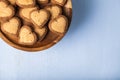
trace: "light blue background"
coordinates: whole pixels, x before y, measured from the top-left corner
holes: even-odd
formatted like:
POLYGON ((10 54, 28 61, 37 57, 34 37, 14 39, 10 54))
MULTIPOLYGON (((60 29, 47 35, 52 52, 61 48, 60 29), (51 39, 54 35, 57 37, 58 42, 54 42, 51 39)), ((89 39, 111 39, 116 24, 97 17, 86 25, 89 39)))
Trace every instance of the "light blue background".
POLYGON ((64 80, 73 80, 82 79, 80 80, 87 79, 92 79, 90 80, 97 79, 111 79, 115 80, 116 79, 120 79, 120 0, 73 0, 73 20, 70 28, 69 31, 65 37, 58 44, 51 48, 47 50, 39 52, 31 53, 18 50, 15 49, 6 44, 5 42, 0 39, 0 80, 55 80, 59 80, 57 79, 64 80))

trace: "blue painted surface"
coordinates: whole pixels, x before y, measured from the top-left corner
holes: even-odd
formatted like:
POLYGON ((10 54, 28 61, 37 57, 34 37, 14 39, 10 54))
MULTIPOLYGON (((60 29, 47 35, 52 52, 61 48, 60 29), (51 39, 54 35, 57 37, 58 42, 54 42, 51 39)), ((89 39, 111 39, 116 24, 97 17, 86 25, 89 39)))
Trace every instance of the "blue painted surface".
POLYGON ((51 48, 47 50, 39 52, 31 53, 26 52, 18 50, 15 49, 6 44, 5 42, 0 39, 0 80, 55 80, 53 79, 59 80, 57 79, 64 80, 75 80, 79 79, 83 80, 84 79, 88 80, 109 79, 115 80, 116 79, 120 79, 120 0, 73 0, 73 20, 70 28, 69 31, 65 37, 58 44, 51 48))

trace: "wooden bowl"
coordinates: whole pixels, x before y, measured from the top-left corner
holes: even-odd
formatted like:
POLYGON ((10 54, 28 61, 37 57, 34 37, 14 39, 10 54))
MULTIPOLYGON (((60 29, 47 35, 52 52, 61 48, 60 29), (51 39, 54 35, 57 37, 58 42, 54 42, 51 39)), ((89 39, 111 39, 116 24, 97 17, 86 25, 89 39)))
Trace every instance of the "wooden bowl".
MULTIPOLYGON (((47 49, 51 47, 61 40, 64 36, 66 34, 58 35, 56 34, 51 32, 50 30, 44 40, 40 42, 39 40, 36 44, 35 44, 31 46, 22 45, 18 44, 18 37, 16 37, 12 35, 9 34, 5 35, 0 28, 0 37, 7 43, 11 46, 13 47, 21 50, 33 52, 34 51, 39 51, 47 49)), ((64 11, 63 14, 66 15, 67 19, 68 17, 69 23, 69 27, 71 22, 72 16, 72 8, 68 8, 64 7, 63 10, 64 11)))

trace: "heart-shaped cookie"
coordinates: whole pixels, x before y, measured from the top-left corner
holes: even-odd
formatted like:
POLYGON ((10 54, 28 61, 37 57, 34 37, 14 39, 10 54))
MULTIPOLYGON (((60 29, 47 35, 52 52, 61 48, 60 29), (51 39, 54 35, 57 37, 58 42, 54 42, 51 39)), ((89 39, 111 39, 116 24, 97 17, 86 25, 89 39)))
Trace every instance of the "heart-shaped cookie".
POLYGON ((35 4, 36 0, 16 0, 16 4, 20 7, 33 7, 35 4))
POLYGON ((53 32, 58 34, 62 34, 65 33, 68 27, 68 20, 65 16, 61 15, 56 18, 50 21, 49 25, 49 29, 53 32))
POLYGON ((62 10, 60 6, 56 5, 50 5, 52 6, 47 6, 45 9, 49 11, 51 14, 51 19, 53 19, 62 14, 62 10))
POLYGON ((16 35, 19 29, 21 24, 20 25, 20 21, 19 18, 15 17, 9 20, 9 21, 2 24, 1 26, 1 30, 5 33, 12 34, 16 35))
POLYGON ((37 37, 35 33, 33 32, 32 31, 30 27, 25 25, 21 27, 23 28, 20 29, 19 36, 19 43, 23 45, 31 45, 35 44, 36 40, 37 42, 37 37))
POLYGON ((42 41, 45 37, 47 33, 48 30, 47 27, 42 28, 41 29, 39 28, 35 28, 35 32, 36 32, 38 36, 40 41, 42 41))
POLYGON ((36 10, 31 12, 30 16, 32 23, 36 26, 40 28, 43 28, 45 24, 46 24, 49 19, 50 15, 48 11, 43 9, 39 10, 36 10))
POLYGON ((20 9, 19 13, 21 18, 26 21, 28 22, 32 22, 30 20, 30 14, 33 10, 37 10, 37 7, 27 7, 29 8, 24 8, 20 9))
POLYGON ((9 18, 13 17, 14 14, 14 10, 13 6, 9 5, 8 4, 7 2, 0 0, 0 18, 9 18))
POLYGON ((65 4, 67 0, 52 0, 50 1, 54 4, 57 4, 61 6, 65 6, 63 5, 65 4))

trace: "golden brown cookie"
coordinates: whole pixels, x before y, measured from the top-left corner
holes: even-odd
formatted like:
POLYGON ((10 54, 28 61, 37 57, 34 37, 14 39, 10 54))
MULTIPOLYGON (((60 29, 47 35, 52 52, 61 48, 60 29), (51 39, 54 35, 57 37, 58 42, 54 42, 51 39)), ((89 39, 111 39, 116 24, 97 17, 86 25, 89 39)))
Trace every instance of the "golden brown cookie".
POLYGON ((39 28, 35 28, 35 32, 37 33, 39 40, 40 41, 42 41, 45 37, 48 31, 47 27, 42 28, 41 29, 39 28))
POLYGON ((56 18, 50 21, 49 26, 50 31, 52 31, 54 33, 58 34, 62 34, 66 32, 68 27, 68 20, 65 16, 61 15, 56 18))
POLYGON ((3 23, 1 26, 1 31, 2 29, 3 33, 5 33, 8 34, 6 33, 16 35, 17 34, 19 30, 21 25, 20 20, 19 18, 15 17, 12 18, 8 21, 3 23))
POLYGON ((39 4, 47 4, 49 1, 50 0, 37 0, 39 4))
POLYGON ((67 0, 66 5, 65 3, 64 7, 72 9, 72 1, 71 0, 67 0))
POLYGON ((48 11, 43 9, 39 10, 35 10, 31 12, 30 17, 32 22, 35 26, 39 28, 43 28, 45 24, 46 24, 49 19, 50 15, 48 11))
POLYGON ((62 14, 62 8, 60 6, 56 5, 50 5, 52 6, 48 6, 44 8, 49 11, 51 15, 51 19, 53 19, 62 14))
POLYGON ((71 4, 72 1, 71 0, 67 0, 67 1, 63 8, 64 12, 64 13, 69 19, 70 21, 72 17, 72 2, 71 4))
POLYGON ((19 43, 23 45, 32 45, 36 43, 37 39, 37 37, 35 33, 33 32, 32 31, 30 27, 25 25, 21 27, 23 28, 20 29, 19 36, 19 43))
POLYGON ((12 5, 16 5, 16 0, 8 0, 12 5))
POLYGON ((27 7, 29 8, 24 8, 20 9, 19 14, 22 19, 28 22, 32 22, 30 20, 30 14, 33 10, 37 10, 37 7, 27 7))
POLYGON ((16 0, 16 4, 20 7, 33 7, 35 5, 36 1, 37 0, 16 0))
POLYGON ((67 0, 52 0, 50 1, 54 4, 57 4, 61 6, 65 6, 63 5, 65 4, 67 0))
POLYGON ((3 19, 9 19, 14 16, 15 13, 14 8, 13 6, 8 4, 8 3, 4 1, 0 1, 0 21, 3 19))

